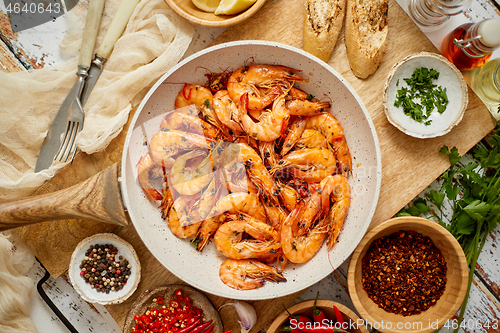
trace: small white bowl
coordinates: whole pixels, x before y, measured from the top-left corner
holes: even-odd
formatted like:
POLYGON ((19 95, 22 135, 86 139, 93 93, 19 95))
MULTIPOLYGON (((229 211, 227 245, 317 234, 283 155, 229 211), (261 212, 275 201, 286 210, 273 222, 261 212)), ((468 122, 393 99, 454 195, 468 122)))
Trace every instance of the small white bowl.
POLYGON ((77 246, 71 257, 68 275, 72 285, 81 297, 88 302, 93 303, 98 303, 103 305, 118 304, 129 298, 136 290, 141 277, 141 266, 137 255, 133 247, 127 242, 116 235, 111 233, 101 233, 89 237, 81 241, 77 246), (118 254, 127 259, 132 266, 130 275, 126 285, 120 290, 116 291, 112 291, 108 294, 104 292, 99 292, 92 288, 84 279, 80 274, 81 270, 80 265, 85 256, 86 252, 90 246, 96 244, 110 244, 118 249, 118 254))
POLYGON ((400 130, 408 135, 418 138, 431 138, 441 136, 447 133, 460 122, 467 107, 468 101, 467 84, 461 72, 450 62, 444 57, 437 54, 425 52, 409 55, 394 65, 390 72, 384 88, 383 101, 384 107, 384 111, 390 123, 400 130), (446 89, 449 102, 445 111, 441 115, 435 109, 428 119, 432 121, 430 125, 426 125, 418 122, 405 115, 402 106, 398 107, 394 106, 398 90, 407 85, 403 78, 411 78, 415 69, 421 67, 432 68, 440 73, 439 78, 433 83, 446 89))

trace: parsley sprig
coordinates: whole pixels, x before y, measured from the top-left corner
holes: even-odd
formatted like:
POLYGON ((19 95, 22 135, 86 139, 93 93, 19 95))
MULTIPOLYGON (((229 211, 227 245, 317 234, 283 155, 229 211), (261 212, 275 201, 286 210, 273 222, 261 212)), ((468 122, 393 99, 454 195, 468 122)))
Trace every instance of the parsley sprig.
POLYGON ((453 147, 451 151, 446 145, 439 151, 448 155, 451 166, 441 177, 441 187, 437 190, 432 190, 428 193, 427 198, 419 198, 415 200, 412 206, 399 212, 398 216, 411 215, 417 216, 428 213, 433 214, 440 224, 450 231, 460 244, 466 256, 469 269, 469 275, 467 292, 459 314, 458 324, 462 322, 468 299, 477 261, 489 233, 496 228, 500 220, 500 121, 498 121, 496 128, 486 139, 486 145, 477 145, 470 151, 479 163, 471 162, 464 165, 457 163, 460 159, 457 148, 453 147), (443 202, 446 197, 451 203, 453 212, 450 223, 444 223, 443 218, 443 202), (431 210, 429 202, 438 210, 431 210))
MULTIPOLYGON (((432 83, 433 80, 437 80, 440 74, 435 70, 422 67, 415 69, 411 77, 402 79, 407 83, 408 87, 401 87, 397 92, 397 97, 393 105, 397 107, 402 106, 405 114, 418 122, 429 126, 433 120, 428 119, 435 108, 441 114, 445 111, 449 101, 446 93, 446 89, 432 83), (416 100, 419 99, 420 103, 416 100)), ((399 87, 399 79, 395 84, 399 87)))

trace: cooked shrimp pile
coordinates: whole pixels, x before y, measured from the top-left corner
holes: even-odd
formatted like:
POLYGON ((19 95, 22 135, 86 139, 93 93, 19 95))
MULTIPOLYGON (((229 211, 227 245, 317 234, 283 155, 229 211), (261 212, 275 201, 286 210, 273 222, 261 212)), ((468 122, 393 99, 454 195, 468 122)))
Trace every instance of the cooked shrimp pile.
POLYGON ((228 259, 221 264, 219 274, 222 282, 235 289, 246 290, 261 287, 265 281, 286 282, 283 272, 287 262, 304 263, 313 257, 325 242, 330 250, 336 242, 347 214, 351 197, 348 180, 352 167, 351 155, 341 125, 330 112, 331 103, 319 100, 294 86, 304 79, 292 68, 273 65, 253 65, 243 67, 229 74, 210 75, 208 85, 186 84, 175 99, 175 110, 166 114, 161 123, 159 131, 150 139, 149 152, 138 162, 138 182, 150 199, 159 201, 162 216, 175 236, 190 240, 201 252, 212 239, 217 250, 228 259), (161 177, 163 186, 159 191, 153 187, 151 180, 161 177))

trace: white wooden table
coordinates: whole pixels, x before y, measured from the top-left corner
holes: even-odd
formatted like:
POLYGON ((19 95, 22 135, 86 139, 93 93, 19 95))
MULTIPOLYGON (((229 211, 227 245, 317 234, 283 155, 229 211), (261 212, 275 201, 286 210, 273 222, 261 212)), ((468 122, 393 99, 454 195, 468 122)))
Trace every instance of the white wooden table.
MULTIPOLYGON (((43 67, 56 65, 66 60, 63 54, 59 51, 57 42, 63 37, 66 27, 64 15, 50 22, 12 34, 4 3, 0 1, 0 70, 9 71, 43 67)), ((500 325, 500 228, 491 233, 477 264, 476 274, 465 316, 465 322, 474 327, 478 324, 489 325, 491 329, 465 329, 460 332, 500 332, 500 328, 494 329, 495 324, 500 325)), ((94 307, 81 300, 63 277, 55 279, 50 278, 44 285, 46 292, 53 301, 79 332, 120 332, 120 328, 114 321, 105 308, 100 306, 94 307)), ((346 276, 348 260, 338 270, 306 291, 297 301, 313 299, 319 290, 321 298, 335 300, 355 310, 349 297, 347 289, 346 276)), ((442 40, 447 33, 460 24, 471 20, 476 21, 486 18, 494 18, 500 20, 500 11, 491 0, 476 0, 467 12, 452 18, 448 23, 436 31, 423 31, 438 49, 442 40)), ((45 304, 36 292, 32 298, 32 317, 41 333, 48 332, 55 333, 68 331, 45 304)), ((205 47, 224 30, 197 27, 195 37, 185 56, 189 55, 205 47)), ((39 281, 44 273, 43 269, 38 263, 28 273, 35 281, 39 281)), ((406 10, 406 0, 397 0, 401 7, 406 10)), ((494 53, 493 58, 500 58, 500 49, 494 53)), ((440 332, 450 332, 453 330, 444 328, 440 332)), ((434 182, 429 188, 437 186, 434 182)), ((462 159, 468 159, 467 155, 462 159)))

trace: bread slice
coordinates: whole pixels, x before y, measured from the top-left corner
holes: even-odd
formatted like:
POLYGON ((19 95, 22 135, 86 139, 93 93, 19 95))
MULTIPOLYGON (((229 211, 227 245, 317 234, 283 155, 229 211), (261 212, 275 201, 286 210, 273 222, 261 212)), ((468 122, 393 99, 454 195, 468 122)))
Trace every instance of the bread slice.
POLYGON ((304 50, 316 56, 327 63, 332 53, 342 27, 345 14, 346 0, 307 0, 305 10, 303 32, 303 44, 304 50))
POLYGON ((386 49, 388 30, 387 18, 388 12, 388 0, 347 0, 347 4, 345 34, 345 40, 349 62, 354 75, 360 78, 366 78, 375 72, 381 63, 386 49))

